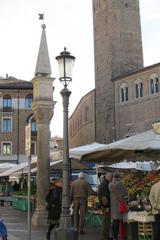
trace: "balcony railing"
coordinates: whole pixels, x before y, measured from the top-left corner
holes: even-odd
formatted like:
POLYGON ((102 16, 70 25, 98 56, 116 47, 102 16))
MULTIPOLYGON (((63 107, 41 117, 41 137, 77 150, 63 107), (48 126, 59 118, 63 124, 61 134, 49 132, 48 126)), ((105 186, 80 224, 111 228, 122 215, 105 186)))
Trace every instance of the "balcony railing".
POLYGON ((13 112, 14 109, 11 107, 3 107, 2 110, 4 112, 13 112))
POLYGON ((37 136, 37 131, 31 131, 31 136, 37 136))

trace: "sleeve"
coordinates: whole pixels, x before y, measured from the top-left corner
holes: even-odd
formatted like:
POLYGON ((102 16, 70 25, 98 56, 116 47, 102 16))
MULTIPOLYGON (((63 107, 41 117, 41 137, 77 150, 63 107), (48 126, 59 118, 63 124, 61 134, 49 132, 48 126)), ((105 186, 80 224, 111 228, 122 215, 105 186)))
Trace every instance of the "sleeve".
POLYGON ((157 210, 157 204, 154 194, 153 189, 152 187, 149 195, 149 200, 153 209, 156 210, 157 210))
POLYGON ((103 183, 101 184, 100 184, 98 193, 99 197, 109 197, 110 192, 109 191, 109 186, 108 188, 106 184, 106 187, 103 183))
POLYGON ((50 201, 51 189, 46 196, 45 201, 49 204, 50 201))
POLYGON ((48 204, 52 204, 55 203, 56 200, 58 196, 58 194, 57 190, 53 188, 53 189, 50 190, 46 197, 46 201, 48 204))

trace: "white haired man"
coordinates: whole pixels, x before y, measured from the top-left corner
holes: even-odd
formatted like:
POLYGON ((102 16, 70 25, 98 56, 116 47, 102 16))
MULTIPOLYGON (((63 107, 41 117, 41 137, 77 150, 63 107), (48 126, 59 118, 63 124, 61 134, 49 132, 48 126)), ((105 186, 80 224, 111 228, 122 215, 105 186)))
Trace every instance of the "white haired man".
POLYGON ((73 219, 74 225, 77 229, 79 233, 80 234, 84 234, 84 230, 83 232, 85 220, 85 216, 87 209, 87 205, 88 195, 97 195, 97 193, 93 191, 91 187, 88 182, 85 181, 85 176, 83 172, 80 172, 78 176, 78 179, 73 181, 71 185, 70 196, 71 194, 71 201, 72 201, 74 206, 74 210, 73 215, 74 213, 73 219))

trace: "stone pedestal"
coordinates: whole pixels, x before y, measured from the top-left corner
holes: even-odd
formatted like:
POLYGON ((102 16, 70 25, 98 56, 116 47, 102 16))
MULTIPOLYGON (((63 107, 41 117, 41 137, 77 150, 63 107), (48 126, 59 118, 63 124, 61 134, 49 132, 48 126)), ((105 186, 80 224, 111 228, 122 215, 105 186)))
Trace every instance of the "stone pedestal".
POLYGON ((47 213, 46 208, 44 210, 43 206, 41 209, 40 206, 37 206, 37 207, 34 214, 33 213, 32 221, 32 225, 35 226, 47 226, 48 211, 47 213))
POLYGON ((53 100, 53 84, 54 78, 51 77, 51 69, 46 36, 45 30, 46 26, 43 22, 42 27, 42 32, 41 39, 37 61, 35 72, 35 76, 32 80, 33 86, 33 99, 32 108, 34 117, 36 121, 37 127, 37 176, 36 180, 37 186, 37 194, 36 209, 32 219, 32 224, 36 226, 41 226, 47 224, 47 216, 45 198, 48 192, 49 188, 49 178, 50 170, 49 172, 50 162, 50 153, 49 155, 50 147, 50 131, 49 127, 50 121, 53 115, 53 111, 55 102, 53 100))
POLYGON ((36 121, 37 127, 37 176, 36 180, 37 188, 37 194, 36 209, 33 215, 32 220, 32 224, 35 226, 43 226, 47 224, 47 215, 45 198, 48 192, 49 188, 50 163, 50 129, 49 127, 50 121, 53 115, 54 102, 52 98, 53 98, 53 90, 51 78, 37 77, 33 79, 34 89, 34 99, 32 105, 33 114, 36 121), (47 92, 45 92, 48 91, 48 95, 47 92))

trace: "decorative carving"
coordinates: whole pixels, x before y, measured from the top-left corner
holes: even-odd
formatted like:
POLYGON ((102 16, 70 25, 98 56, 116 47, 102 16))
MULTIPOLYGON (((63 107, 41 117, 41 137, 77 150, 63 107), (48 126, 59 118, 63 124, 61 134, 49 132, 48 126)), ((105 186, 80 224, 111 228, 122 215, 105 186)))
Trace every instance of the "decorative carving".
POLYGON ((44 123, 45 123, 49 124, 51 119, 52 119, 53 113, 55 102, 51 102, 51 103, 46 105, 46 104, 39 103, 35 103, 33 102, 32 106, 33 114, 37 124, 44 123))

